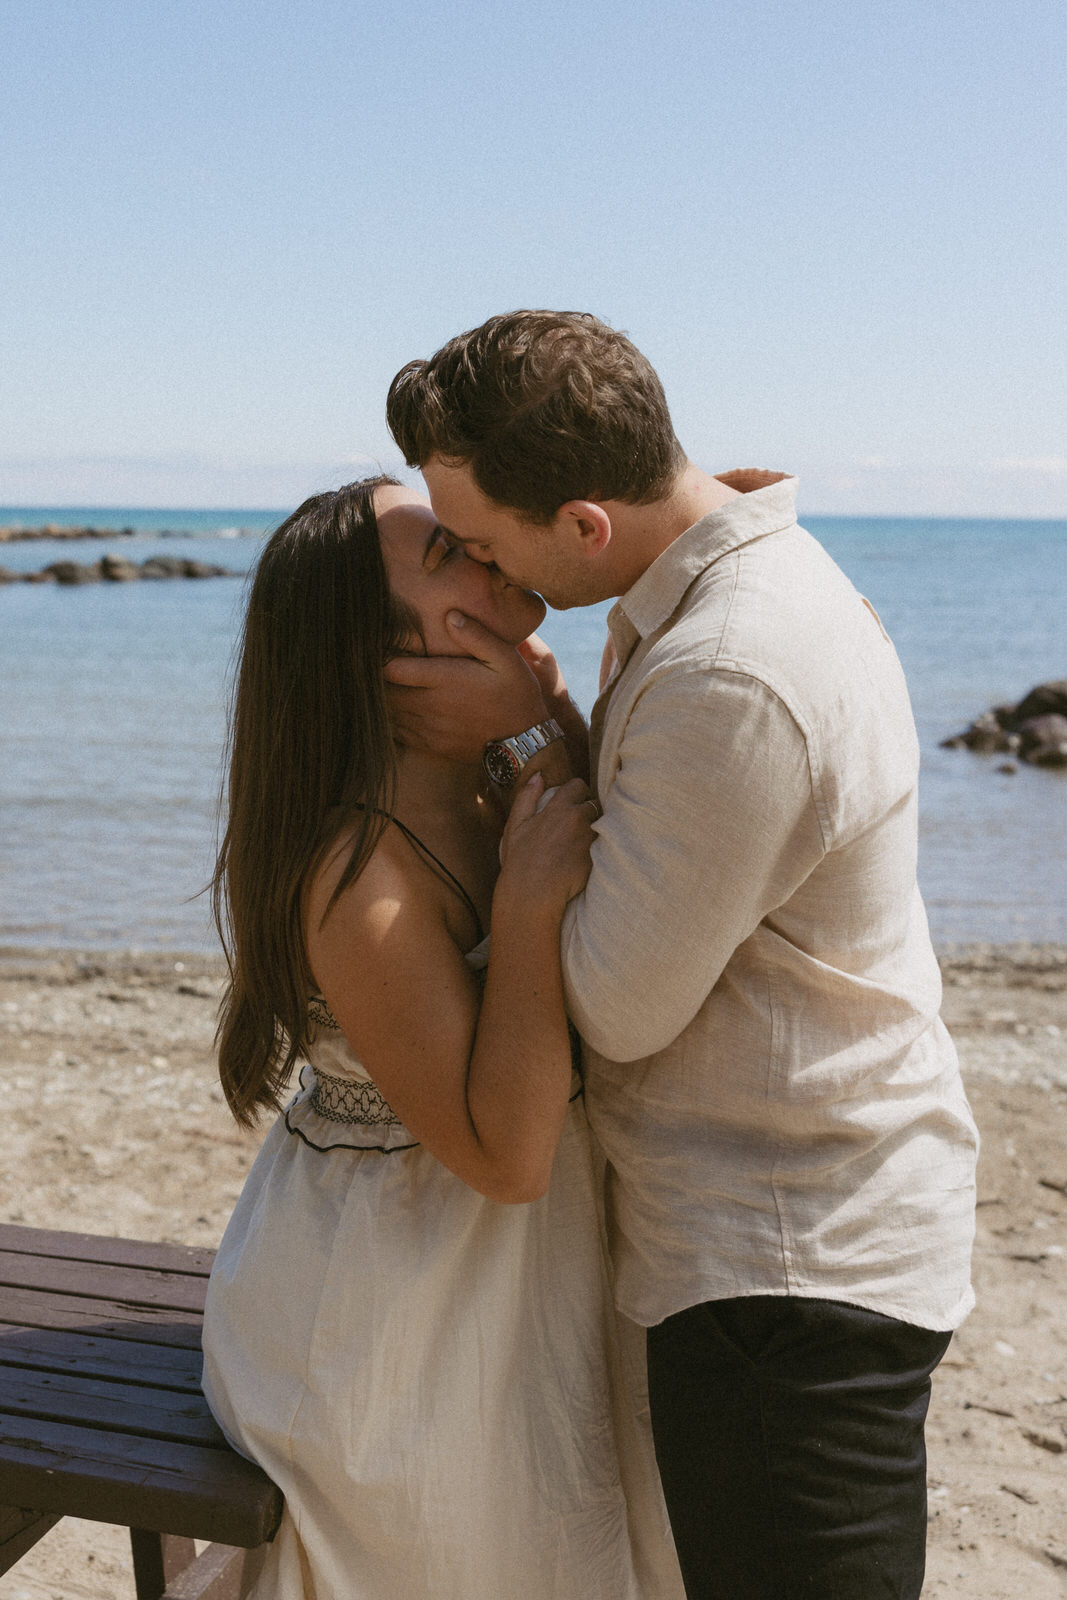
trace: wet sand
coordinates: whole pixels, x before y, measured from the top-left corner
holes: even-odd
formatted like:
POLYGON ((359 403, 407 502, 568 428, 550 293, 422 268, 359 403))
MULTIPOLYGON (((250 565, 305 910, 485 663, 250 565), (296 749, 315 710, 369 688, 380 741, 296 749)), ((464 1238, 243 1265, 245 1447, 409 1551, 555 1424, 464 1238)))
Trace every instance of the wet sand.
MULTIPOLYGON (((948 952, 943 958, 946 1017, 959 1046, 967 1086, 983 1136, 975 1275, 979 1306, 958 1334, 936 1379, 928 1432, 931 1524, 926 1597, 965 1596, 969 1600, 1061 1600, 1067 1593, 1067 949, 1021 946, 948 952)), ((0 1126, 0 1220, 214 1246, 221 1233, 260 1140, 234 1128, 215 1080, 212 1043, 222 964, 196 954, 86 955, 0 950, 0 1048, 7 1112, 0 1126)), ((133 1600, 133 1577, 125 1530, 67 1520, 0 1580, 0 1600, 133 1600)))

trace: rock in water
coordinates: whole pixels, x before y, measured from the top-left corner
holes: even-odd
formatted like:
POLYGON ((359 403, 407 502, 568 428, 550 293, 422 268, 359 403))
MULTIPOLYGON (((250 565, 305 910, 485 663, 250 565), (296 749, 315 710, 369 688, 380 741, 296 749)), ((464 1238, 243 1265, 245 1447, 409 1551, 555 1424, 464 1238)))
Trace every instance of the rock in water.
POLYGON ((141 566, 141 574, 143 578, 148 579, 175 578, 184 576, 184 563, 181 558, 168 556, 155 556, 144 561, 141 566))
POLYGON ((87 565, 70 560, 62 560, 50 564, 43 570, 52 575, 57 583, 64 585, 78 585, 101 581, 101 572, 99 563, 87 565))
POLYGON ((1056 680, 1035 686, 1019 703, 999 705, 979 715, 965 731, 941 741, 941 748, 967 748, 978 753, 1014 753, 1029 764, 1050 767, 1067 767, 1067 680, 1056 680))
POLYGON ((183 560, 183 576, 191 578, 203 578, 230 575, 226 568, 216 565, 189 558, 183 560))
POLYGON ((102 575, 105 580, 121 582, 139 580, 141 576, 141 570, 138 564, 122 557, 108 554, 101 558, 100 565, 102 575))
POLYGON ((1047 713, 1029 718, 1019 727, 1020 745, 1020 756, 1031 764, 1045 766, 1067 766, 1067 714, 1047 713))
POLYGON ((1041 684, 1030 691, 1012 710, 1015 720, 1015 725, 1020 727, 1024 722, 1047 713, 1052 713, 1067 717, 1067 679, 1041 684))
POLYGON ((116 555, 106 554, 98 562, 88 565, 70 560, 57 561, 35 573, 19 574, 0 567, 0 585, 21 580, 28 583, 57 583, 65 585, 78 585, 100 581, 127 582, 142 578, 151 579, 233 577, 239 575, 225 567, 186 557, 156 556, 146 559, 141 565, 116 555))

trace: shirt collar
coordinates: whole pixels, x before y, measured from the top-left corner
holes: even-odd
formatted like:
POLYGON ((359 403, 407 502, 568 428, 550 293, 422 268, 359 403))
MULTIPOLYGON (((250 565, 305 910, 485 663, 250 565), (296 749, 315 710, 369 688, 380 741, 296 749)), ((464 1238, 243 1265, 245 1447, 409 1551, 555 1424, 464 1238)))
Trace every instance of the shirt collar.
POLYGON ((657 630, 670 618, 695 578, 711 564, 740 546, 762 536, 792 526, 796 521, 795 502, 798 479, 785 474, 743 469, 718 475, 719 481, 740 491, 739 495, 700 519, 670 544, 612 608, 607 620, 622 664, 638 640, 657 630))

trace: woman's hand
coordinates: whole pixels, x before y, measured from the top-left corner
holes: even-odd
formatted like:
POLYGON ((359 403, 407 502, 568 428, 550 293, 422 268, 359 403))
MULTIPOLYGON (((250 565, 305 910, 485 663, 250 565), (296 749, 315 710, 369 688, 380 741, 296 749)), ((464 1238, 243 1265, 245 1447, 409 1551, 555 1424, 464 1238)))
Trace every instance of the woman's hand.
POLYGON ((567 902, 582 891, 590 873, 593 824, 600 812, 585 783, 575 778, 562 785, 540 806, 546 789, 541 774, 536 772, 520 789, 513 802, 501 844, 502 868, 497 892, 518 894, 526 904, 542 904, 552 913, 560 916, 567 902))

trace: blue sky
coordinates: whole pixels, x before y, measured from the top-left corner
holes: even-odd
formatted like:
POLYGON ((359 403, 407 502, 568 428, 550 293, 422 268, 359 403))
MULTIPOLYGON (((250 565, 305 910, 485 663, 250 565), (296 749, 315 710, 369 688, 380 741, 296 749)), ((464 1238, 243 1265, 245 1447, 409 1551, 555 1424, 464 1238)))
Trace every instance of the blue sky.
POLYGON ((811 512, 1067 516, 1067 10, 1060 0, 815 0, 775 3, 425 3, 14 0, 0 11, 4 88, 0 119, 0 503, 285 507, 374 463, 398 464, 382 418, 385 391, 396 368, 494 312, 525 304, 593 310, 633 336, 662 374, 683 445, 702 466, 784 466, 802 475, 801 506, 811 512))

